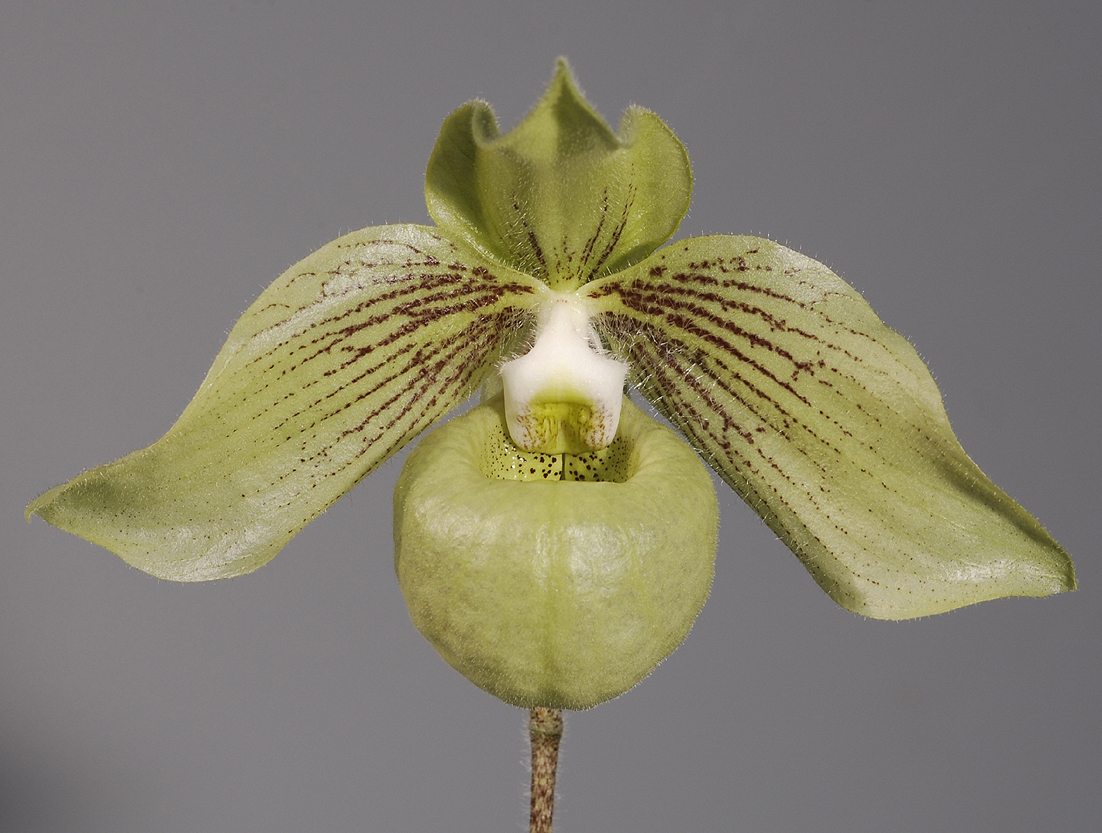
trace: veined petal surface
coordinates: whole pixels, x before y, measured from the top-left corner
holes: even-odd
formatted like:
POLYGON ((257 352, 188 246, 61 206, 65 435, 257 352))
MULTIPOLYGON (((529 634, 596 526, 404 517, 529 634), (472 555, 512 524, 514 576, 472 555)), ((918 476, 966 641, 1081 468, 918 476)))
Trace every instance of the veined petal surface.
POLYGON ((676 242, 630 269, 589 284, 581 291, 594 303, 595 323, 615 352, 632 364, 634 384, 698 449, 718 473, 760 514, 834 600, 851 611, 882 619, 913 618, 1003 596, 1040 596, 1076 587, 1070 557, 1032 516, 987 478, 963 450, 952 431, 934 380, 912 346, 882 322, 858 293, 821 264, 771 241, 753 237, 715 236, 676 242))
POLYGON ((464 399, 482 382, 546 290, 543 284, 493 263, 419 225, 367 228, 335 240, 288 270, 257 299, 236 324, 195 397, 169 432, 153 445, 83 474, 36 499, 26 511, 116 552, 130 563, 158 577, 186 581, 222 578, 250 572, 268 561, 294 535, 388 457, 464 399))

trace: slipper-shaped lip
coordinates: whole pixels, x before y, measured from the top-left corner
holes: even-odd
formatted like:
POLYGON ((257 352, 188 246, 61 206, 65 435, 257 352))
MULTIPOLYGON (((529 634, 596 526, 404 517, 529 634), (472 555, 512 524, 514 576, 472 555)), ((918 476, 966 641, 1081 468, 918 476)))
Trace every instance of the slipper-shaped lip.
POLYGON ((520 453, 508 439, 502 400, 499 396, 439 428, 424 439, 407 460, 395 492, 396 569, 414 624, 452 666, 481 688, 514 705, 585 709, 624 693, 652 671, 685 638, 708 595, 714 570, 719 512, 712 479, 691 447, 624 398, 618 437, 605 451, 569 460, 577 477, 600 477, 599 482, 554 480, 563 470, 563 456, 520 453))

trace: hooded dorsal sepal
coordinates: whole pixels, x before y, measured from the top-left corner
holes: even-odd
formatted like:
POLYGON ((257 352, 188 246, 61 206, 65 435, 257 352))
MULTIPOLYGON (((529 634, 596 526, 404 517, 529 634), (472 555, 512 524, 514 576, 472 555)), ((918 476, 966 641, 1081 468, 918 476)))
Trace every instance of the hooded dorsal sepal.
POLYGON ((429 213, 442 230, 511 267, 545 281, 553 290, 568 291, 643 259, 675 232, 690 203, 692 175, 686 150, 667 125, 650 111, 632 106, 625 113, 617 136, 580 93, 567 63, 561 58, 547 91, 520 125, 502 137, 490 105, 480 101, 469 102, 446 119, 427 168, 426 197, 429 213))

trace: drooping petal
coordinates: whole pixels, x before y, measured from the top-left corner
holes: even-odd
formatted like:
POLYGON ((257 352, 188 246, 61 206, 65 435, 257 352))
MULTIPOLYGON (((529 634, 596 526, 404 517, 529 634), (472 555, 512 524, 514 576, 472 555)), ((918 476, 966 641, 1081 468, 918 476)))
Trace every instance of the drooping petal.
POLYGON ((910 343, 883 324, 856 291, 819 263, 765 239, 719 235, 677 242, 627 271, 590 284, 584 290, 601 312, 596 319, 616 353, 631 360, 634 382, 798 556, 825 591, 844 608, 873 617, 891 619, 917 617, 1003 596, 1040 596, 1076 587, 1071 559, 1036 520, 991 482, 964 452, 951 429, 935 382, 910 343))
POLYGON ((484 102, 472 101, 452 113, 444 123, 426 173, 426 200, 431 217, 451 238, 464 241, 501 262, 543 280, 556 290, 569 291, 598 276, 616 271, 647 256, 673 234, 688 208, 693 183, 686 148, 656 114, 635 106, 626 110, 617 137, 580 93, 565 61, 560 60, 550 86, 523 122, 501 137, 492 109, 484 102))
POLYGON ((466 397, 485 379, 523 319, 547 290, 542 284, 489 262, 422 226, 372 227, 337 239, 294 266, 269 287, 238 321, 193 400, 170 431, 153 445, 83 474, 36 499, 26 511, 116 552, 131 564, 159 577, 192 582, 248 573, 268 561, 297 532, 387 458, 466 397))

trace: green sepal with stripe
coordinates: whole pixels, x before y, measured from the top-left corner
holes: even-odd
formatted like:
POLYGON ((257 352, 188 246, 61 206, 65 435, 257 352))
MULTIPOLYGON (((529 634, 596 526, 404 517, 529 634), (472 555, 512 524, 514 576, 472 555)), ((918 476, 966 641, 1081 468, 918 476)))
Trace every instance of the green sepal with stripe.
POLYGON ((267 289, 237 322, 196 395, 173 427, 156 443, 50 490, 29 505, 27 512, 112 550, 129 563, 160 578, 191 582, 248 574, 268 561, 302 528, 402 446, 465 399, 482 383, 532 310, 549 291, 542 283, 492 262, 420 225, 366 228, 333 241, 288 270, 267 289))
POLYGON ((693 180, 687 151, 671 130, 656 114, 634 105, 625 111, 617 136, 581 94, 566 62, 560 59, 547 91, 520 125, 502 137, 492 110, 485 102, 471 101, 451 114, 443 124, 425 174, 427 210, 442 232, 503 263, 545 281, 554 290, 569 291, 598 276, 614 272, 649 255, 673 235, 689 206, 693 180))
POLYGON ((714 236, 678 241, 635 266, 583 288, 594 307, 596 325, 619 356, 630 364, 633 381, 800 559, 825 591, 842 607, 878 619, 914 618, 1004 596, 1042 596, 1076 587, 1070 557, 1029 513, 989 480, 963 450, 951 428, 933 377, 908 341, 885 325, 855 290, 821 264, 773 242, 755 237, 714 236))

